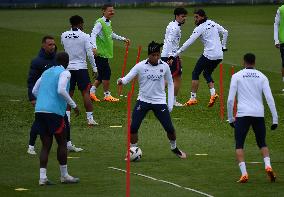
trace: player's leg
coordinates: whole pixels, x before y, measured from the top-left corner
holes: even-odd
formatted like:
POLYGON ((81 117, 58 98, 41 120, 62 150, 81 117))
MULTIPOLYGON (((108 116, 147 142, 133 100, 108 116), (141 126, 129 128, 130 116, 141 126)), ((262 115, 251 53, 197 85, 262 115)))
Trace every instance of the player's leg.
POLYGON ((176 57, 173 62, 173 65, 169 68, 171 68, 171 72, 173 77, 174 87, 174 106, 179 106, 177 107, 184 106, 176 100, 179 90, 181 86, 182 79, 181 74, 182 76, 182 68, 181 61, 179 57, 176 57))
MULTIPOLYGON (((77 78, 76 71, 77 70, 70 70, 71 76, 70 83, 69 94, 71 98, 73 97, 76 85, 77 78)), ((68 104, 67 106, 66 114, 68 118, 69 123, 71 120, 71 108, 68 104)))
POLYGON ((176 144, 176 133, 171 120, 170 114, 168 110, 168 108, 166 104, 151 104, 152 107, 151 107, 156 117, 159 121, 163 127, 166 132, 167 132, 167 136, 169 140, 172 152, 178 156, 180 158, 185 159, 186 157, 186 153, 185 153, 178 148, 176 144))
POLYGON ((271 182, 275 182, 276 178, 276 176, 272 169, 271 163, 270 161, 269 150, 266 144, 265 137, 266 139, 266 131, 265 122, 263 117, 256 117, 253 119, 252 126, 253 130, 255 134, 256 141, 259 148, 263 157, 264 162, 265 166, 265 170, 271 182))
POLYGON ((81 152, 83 149, 79 147, 76 147, 73 143, 72 145, 71 136, 71 131, 70 126, 67 115, 64 116, 65 130, 67 142, 67 150, 71 152, 81 152))
POLYGON ((96 97, 96 90, 102 82, 102 77, 101 79, 102 73, 103 66, 102 68, 102 62, 101 62, 99 57, 96 57, 95 60, 98 72, 98 74, 93 85, 91 86, 90 91, 90 96, 91 100, 96 101, 94 102, 98 102, 101 100, 96 97))
POLYGON ((236 120, 235 128, 234 133, 235 131, 236 152, 236 158, 238 162, 239 167, 242 175, 241 174, 241 178, 236 182, 243 183, 244 183, 248 181, 248 174, 246 168, 244 153, 244 145, 245 139, 249 130, 249 129, 251 122, 251 117, 237 117, 236 120))
MULTIPOLYGON (((281 68, 282 76, 282 80, 284 83, 284 44, 280 44, 280 49, 282 64, 282 70, 281 68)), ((281 90, 284 91, 284 89, 281 90)))
POLYGON ((27 152, 27 153, 32 155, 36 155, 35 149, 34 148, 37 137, 38 132, 36 126, 35 121, 34 121, 31 128, 30 132, 29 145, 27 152))

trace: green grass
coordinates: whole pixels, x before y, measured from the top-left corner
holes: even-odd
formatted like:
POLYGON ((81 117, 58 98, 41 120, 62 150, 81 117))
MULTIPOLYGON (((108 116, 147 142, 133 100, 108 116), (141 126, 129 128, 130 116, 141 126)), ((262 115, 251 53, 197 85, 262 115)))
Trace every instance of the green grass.
MULTIPOLYGON (((68 159, 68 165, 70 174, 80 177, 81 183, 77 185, 62 185, 58 183, 59 169, 56 159, 55 144, 51 152, 48 167, 48 177, 59 184, 52 187, 41 187, 37 185, 39 170, 39 159, 26 154, 30 126, 33 120, 33 109, 27 100, 26 80, 30 62, 39 50, 41 37, 47 34, 54 35, 61 51, 60 34, 69 28, 68 19, 71 15, 79 14, 85 18, 85 29, 89 34, 95 21, 102 13, 99 9, 44 9, 40 10, 0 10, 0 35, 0 129, 0 186, 1 196, 125 196, 125 187, 126 179, 124 173, 108 169, 109 166, 125 169, 126 165, 123 159, 126 147, 126 98, 117 104, 103 103, 94 103, 94 115, 100 126, 92 128, 87 128, 82 100, 77 91, 74 98, 79 104, 82 114, 79 118, 72 117, 72 139, 76 145, 85 149, 83 153, 69 155, 81 157, 77 159, 68 159), (27 188, 29 191, 17 192, 13 190, 19 187, 27 188), (122 125, 122 128, 110 128, 111 125, 122 125)), ((257 67, 268 76, 279 114, 279 127, 277 132, 270 132, 271 116, 267 108, 267 142, 271 151, 272 164, 279 177, 274 185, 267 181, 262 164, 247 164, 250 179, 248 184, 242 185, 235 183, 240 174, 237 163, 235 161, 233 132, 226 121, 221 121, 219 117, 219 102, 212 110, 206 107, 209 97, 209 92, 205 82, 202 78, 198 96, 200 102, 197 106, 185 108, 175 108, 172 113, 173 122, 177 132, 178 144, 190 157, 182 162, 172 154, 164 131, 152 113, 148 114, 141 127, 139 135, 139 145, 144 153, 141 162, 131 164, 131 171, 147 175, 201 191, 214 196, 283 196, 284 175, 283 136, 283 95, 280 91, 283 87, 280 75, 280 53, 274 48, 273 33, 273 21, 277 6, 214 6, 205 8, 208 16, 229 30, 228 49, 224 59, 224 77, 225 99, 228 93, 231 66, 235 65, 235 70, 239 70, 243 53, 254 52, 257 57, 257 67), (196 153, 207 153, 209 156, 195 156, 196 153)), ((153 40, 162 42, 166 25, 172 18, 172 8, 154 8, 152 9, 117 9, 113 22, 113 29, 117 34, 129 37, 132 41, 130 48, 127 71, 135 64, 138 45, 143 45, 141 59, 146 59, 146 45, 153 40)), ((131 196, 202 196, 193 192, 178 188, 159 182, 131 175, 131 196)), ((188 98, 192 70, 198 57, 202 52, 202 45, 199 40, 182 55, 183 63, 183 85, 178 99, 184 103, 188 98)), ((116 97, 117 91, 115 81, 120 76, 124 52, 123 43, 115 42, 115 57, 111 62, 112 69, 111 90, 116 97)), ((262 161, 252 133, 250 133, 246 142, 246 161, 262 161)), ((182 31, 182 44, 188 37, 194 28, 191 13, 182 31)), ((217 90, 219 89, 219 70, 214 73, 217 90)), ((37 139, 36 149, 39 153, 40 143, 37 139)), ((97 95, 101 98, 103 94, 101 87, 97 95)), ((125 94, 131 87, 127 86, 123 90, 125 94)), ((131 103, 133 107, 136 96, 131 103)), ((194 9, 188 8, 190 13, 194 9)))

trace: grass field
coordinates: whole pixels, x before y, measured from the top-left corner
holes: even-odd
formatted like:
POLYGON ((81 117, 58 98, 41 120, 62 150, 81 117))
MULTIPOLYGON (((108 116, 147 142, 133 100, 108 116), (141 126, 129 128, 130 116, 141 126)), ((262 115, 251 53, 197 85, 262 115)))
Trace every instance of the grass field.
MULTIPOLYGON (((27 99, 26 79, 31 59, 38 53, 42 35, 53 34, 61 51, 60 38, 62 32, 69 28, 68 18, 72 15, 78 14, 85 18, 85 31, 90 33, 95 20, 101 15, 100 9, 43 9, 41 10, 0 10, 0 17, 0 121, 0 196, 55 196, 125 196, 125 174, 108 168, 113 167, 125 169, 127 165, 123 159, 126 151, 126 98, 115 104, 102 102, 94 104, 94 115, 100 125, 91 129, 86 126, 84 110, 81 98, 77 91, 75 99, 79 104, 82 113, 79 118, 71 117, 73 143, 85 150, 81 153, 68 155, 80 158, 67 160, 70 174, 81 178, 80 185, 60 185, 59 180, 59 172, 54 145, 51 152, 48 167, 48 177, 58 184, 51 187, 38 187, 39 169, 39 161, 37 156, 33 157, 26 153, 30 126, 33 120, 33 109, 27 99), (25 188, 30 190, 21 192, 15 191, 16 188, 25 188), (111 125, 122 125, 122 128, 110 128, 111 125)), ((272 165, 278 176, 277 182, 272 184, 267 180, 263 165, 247 163, 247 167, 250 177, 249 183, 240 185, 235 182, 241 174, 235 161, 233 131, 225 120, 219 119, 219 102, 211 110, 206 107, 210 95, 203 78, 198 94, 199 102, 198 106, 183 108, 173 108, 172 117, 177 133, 178 146, 189 155, 188 159, 181 161, 171 153, 165 133, 151 112, 147 117, 140 128, 139 145, 144 153, 141 162, 131 164, 131 171, 171 182, 215 196, 284 196, 284 146, 283 125, 284 109, 281 77, 280 72, 281 65, 279 51, 275 49, 273 38, 273 23, 277 6, 214 6, 205 8, 208 16, 229 30, 228 49, 224 59, 224 77, 225 101, 227 96, 230 78, 230 69, 232 65, 239 71, 243 53, 254 52, 257 58, 257 67, 268 76, 278 111, 279 119, 279 129, 274 132, 270 132, 271 114, 266 108, 267 134, 267 142, 271 151, 272 165), (209 156, 195 156, 203 153, 209 156)), ((162 42, 166 25, 172 18, 173 8, 150 8, 146 9, 117 9, 113 22, 113 29, 117 34, 129 37, 132 41, 130 48, 127 69, 128 70, 134 65, 138 46, 142 45, 143 49, 141 59, 146 59, 146 45, 153 40, 162 42)), ((198 193, 131 174, 131 196, 203 196, 198 193)), ((182 55, 183 63, 183 84, 178 101, 186 102, 188 98, 191 72, 197 59, 202 52, 202 44, 198 41, 182 55)), ((124 52, 123 43, 115 42, 115 58, 111 60, 112 72, 112 93, 117 97, 116 79, 120 76, 124 52)), ((252 133, 249 133, 245 146, 247 162, 262 162, 252 133)), ((190 14, 182 32, 182 44, 193 31, 193 20, 190 14)), ((219 72, 217 69, 214 75, 218 91, 219 72)), ((37 140, 35 151, 39 151, 41 141, 37 140)), ((123 90, 125 94, 131 88, 127 85, 123 90)), ((102 99, 103 93, 100 87, 98 95, 102 99)), ((190 13, 194 8, 188 7, 190 13)))

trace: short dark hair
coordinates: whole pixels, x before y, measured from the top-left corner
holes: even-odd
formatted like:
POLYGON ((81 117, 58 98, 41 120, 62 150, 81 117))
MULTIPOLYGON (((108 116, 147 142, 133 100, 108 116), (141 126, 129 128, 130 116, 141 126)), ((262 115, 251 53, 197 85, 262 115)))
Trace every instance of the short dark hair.
POLYGON ((45 43, 47 39, 55 40, 54 39, 54 37, 50 35, 47 35, 42 38, 42 43, 45 43))
POLYGON ((55 60, 58 65, 62 65, 64 68, 68 68, 67 67, 69 63, 69 57, 68 53, 64 52, 60 52, 56 54, 55 60))
POLYGON ((161 50, 160 49, 163 45, 163 43, 161 43, 161 44, 154 41, 150 42, 152 43, 149 43, 148 48, 148 55, 149 55, 156 52, 160 52, 161 50))
POLYGON ((108 4, 104 4, 102 7, 103 12, 104 11, 109 7, 114 7, 113 4, 109 3, 108 4))
POLYGON ((252 53, 249 53, 245 54, 243 58, 245 62, 246 63, 252 65, 256 64, 255 63, 255 60, 256 58, 254 54, 252 53))
POLYGON ((71 16, 69 20, 71 25, 74 26, 81 24, 85 23, 84 22, 83 18, 82 17, 78 15, 73 15, 75 16, 71 16))
POLYGON ((195 9, 194 12, 194 14, 196 14, 202 17, 206 17, 205 18, 207 17, 205 11, 202 9, 195 9))
POLYGON ((175 16, 184 14, 185 15, 189 14, 188 13, 186 9, 182 7, 177 7, 176 9, 175 7, 174 14, 175 16))

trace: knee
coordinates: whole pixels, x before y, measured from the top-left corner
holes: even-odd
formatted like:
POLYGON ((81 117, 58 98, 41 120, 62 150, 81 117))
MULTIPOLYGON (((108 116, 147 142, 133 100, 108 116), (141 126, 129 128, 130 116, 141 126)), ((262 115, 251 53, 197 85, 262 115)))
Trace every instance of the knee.
POLYGON ((199 77, 200 73, 196 72, 198 71, 193 70, 192 75, 192 80, 199 80, 199 77))
POLYGON ((213 82, 213 80, 210 74, 209 74, 205 72, 203 72, 203 75, 205 79, 207 82, 208 83, 213 82))

